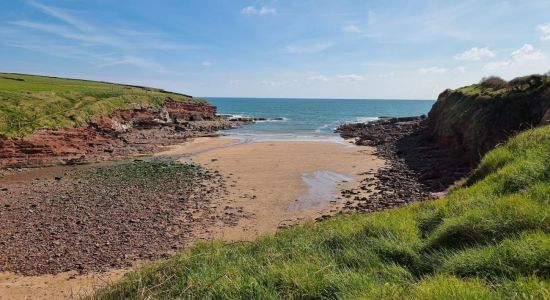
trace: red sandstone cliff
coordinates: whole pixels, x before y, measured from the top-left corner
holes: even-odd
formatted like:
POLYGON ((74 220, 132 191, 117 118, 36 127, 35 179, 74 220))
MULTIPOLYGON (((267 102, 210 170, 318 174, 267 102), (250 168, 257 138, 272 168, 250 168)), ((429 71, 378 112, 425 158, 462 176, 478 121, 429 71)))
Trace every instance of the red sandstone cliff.
POLYGON ((0 135, 0 167, 22 167, 55 164, 71 164, 92 161, 98 161, 138 154, 149 153, 153 152, 160 146, 178 143, 190 137, 206 135, 218 130, 231 127, 231 123, 216 116, 216 107, 205 102, 187 103, 173 101, 168 99, 162 108, 138 108, 118 111, 108 116, 101 117, 85 126, 59 129, 41 129, 29 136, 22 138, 7 138, 0 135))

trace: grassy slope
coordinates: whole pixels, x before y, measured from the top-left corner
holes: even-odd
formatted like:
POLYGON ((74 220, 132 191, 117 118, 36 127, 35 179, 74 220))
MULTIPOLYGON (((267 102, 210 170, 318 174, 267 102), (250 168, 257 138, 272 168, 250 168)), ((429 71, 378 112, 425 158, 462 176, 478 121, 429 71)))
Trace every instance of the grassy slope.
POLYGON ((521 133, 506 144, 488 153, 465 187, 459 188, 443 199, 367 215, 354 215, 340 216, 321 223, 305 225, 281 231, 275 237, 266 237, 252 243, 205 243, 165 261, 150 264, 92 297, 102 299, 141 298, 247 298, 251 299, 296 298, 318 299, 339 297, 345 298, 488 299, 550 299, 550 125, 521 133))
POLYGON ((130 108, 137 105, 144 106, 158 106, 163 104, 168 96, 177 101, 201 101, 185 95, 170 93, 157 89, 90 81, 55 78, 29 75, 0 73, 0 133, 9 137, 29 135, 36 129, 42 127, 53 128, 70 127, 83 124, 98 116, 109 114, 118 109, 130 108))

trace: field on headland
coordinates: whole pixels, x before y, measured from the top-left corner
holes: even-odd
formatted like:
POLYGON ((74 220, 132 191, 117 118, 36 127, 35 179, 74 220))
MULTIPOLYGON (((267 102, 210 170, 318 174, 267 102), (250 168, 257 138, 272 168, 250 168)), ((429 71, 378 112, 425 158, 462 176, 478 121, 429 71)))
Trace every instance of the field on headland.
POLYGON ((183 102, 204 101, 190 96, 168 92, 158 89, 101 82, 7 73, 0 73, 0 134, 10 137, 15 136, 24 136, 32 133, 38 128, 54 128, 70 127, 82 125, 96 117, 107 115, 117 110, 132 108, 137 106, 150 107, 159 107, 166 101, 167 97, 175 101, 183 102))
POLYGON ((550 125, 520 133, 504 145, 488 153, 466 184, 442 199, 378 213, 337 217, 325 222, 296 227, 279 232, 276 236, 263 238, 253 243, 205 243, 165 261, 148 265, 90 298, 96 299, 251 298, 299 298, 322 299, 344 298, 487 299, 542 299, 550 297, 550 195, 550 125))

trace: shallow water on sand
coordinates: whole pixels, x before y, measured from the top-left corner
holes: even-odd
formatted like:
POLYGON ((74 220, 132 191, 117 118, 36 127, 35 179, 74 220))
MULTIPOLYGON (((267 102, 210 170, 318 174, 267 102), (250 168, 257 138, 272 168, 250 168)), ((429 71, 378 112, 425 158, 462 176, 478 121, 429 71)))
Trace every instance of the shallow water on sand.
POLYGON ((301 179, 307 188, 307 192, 299 197, 295 202, 289 205, 289 210, 320 209, 337 200, 339 194, 338 193, 342 184, 352 181, 353 179, 343 174, 325 170, 320 170, 314 172, 302 174, 301 179))

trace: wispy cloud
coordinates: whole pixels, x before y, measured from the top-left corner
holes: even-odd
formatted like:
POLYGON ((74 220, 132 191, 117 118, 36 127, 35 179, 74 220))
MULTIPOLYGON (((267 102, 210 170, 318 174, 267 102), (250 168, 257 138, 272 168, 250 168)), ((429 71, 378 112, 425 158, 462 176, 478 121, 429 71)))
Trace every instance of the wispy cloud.
POLYGON ((120 28, 115 29, 88 22, 79 17, 79 12, 71 11, 28 0, 28 5, 49 16, 54 18, 59 22, 53 23, 39 22, 28 20, 10 21, 6 23, 13 26, 14 32, 2 36, 3 42, 12 46, 45 53, 49 55, 85 60, 89 63, 96 64, 97 68, 117 65, 129 65, 155 72, 168 72, 167 68, 160 65, 153 60, 135 54, 136 50, 159 50, 164 51, 173 50, 196 49, 196 46, 184 45, 157 38, 154 34, 120 28), (55 52, 64 42, 71 43, 64 46, 65 51, 55 52), (34 45, 27 42, 17 42, 24 38, 35 41, 34 45), (145 36, 149 39, 147 43, 142 42, 145 36), (38 37, 32 33, 41 33, 38 37))
POLYGON ((529 44, 524 44, 521 48, 516 50, 512 52, 507 60, 491 62, 485 65, 483 69, 486 70, 497 70, 515 66, 519 66, 531 61, 542 60, 546 58, 545 54, 539 50, 536 50, 533 45, 529 44))
POLYGON ((317 81, 328 82, 329 80, 330 79, 326 76, 322 75, 314 75, 307 77, 308 82, 309 81, 317 81))
POLYGON ((320 42, 318 43, 314 43, 307 45, 290 45, 285 47, 284 51, 285 53, 296 54, 309 54, 318 53, 323 51, 333 46, 333 44, 332 43, 324 42, 320 42))
POLYGON ((241 9, 241 13, 247 15, 266 15, 270 14, 274 15, 278 13, 277 12, 276 8, 265 6, 263 6, 259 8, 257 8, 253 6, 248 6, 241 9))
POLYGON ((118 65, 127 65, 139 67, 145 69, 151 70, 160 73, 165 73, 169 72, 165 67, 153 61, 138 57, 128 56, 117 60, 113 60, 112 62, 106 63, 102 65, 98 65, 98 67, 104 67, 118 65))
POLYGON ((358 26, 352 25, 348 25, 341 28, 342 31, 348 33, 360 33, 363 31, 357 27, 358 26))
POLYGON ((354 74, 345 74, 343 75, 339 75, 337 76, 338 78, 346 81, 353 82, 361 81, 365 80, 365 77, 360 75, 354 74))
POLYGON ((439 74, 444 74, 448 72, 448 69, 440 67, 434 66, 433 67, 423 68, 418 69, 417 72, 418 73, 422 75, 439 74))
POLYGON ((482 48, 474 47, 470 49, 458 54, 453 57, 458 60, 471 61, 478 61, 484 58, 488 58, 496 56, 494 55, 496 54, 487 47, 482 48))
POLYGON ((209 67, 213 66, 213 63, 209 61, 204 61, 200 64, 205 67, 209 67))
POLYGON ((27 1, 28 4, 38 9, 44 13, 48 15, 63 21, 83 31, 89 31, 93 29, 87 24, 76 18, 69 13, 61 9, 49 6, 33 1, 27 1))
POLYGON ((538 26, 538 29, 540 33, 540 39, 544 41, 550 40, 550 23, 546 23, 538 26))

